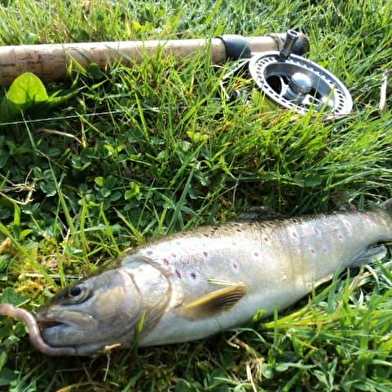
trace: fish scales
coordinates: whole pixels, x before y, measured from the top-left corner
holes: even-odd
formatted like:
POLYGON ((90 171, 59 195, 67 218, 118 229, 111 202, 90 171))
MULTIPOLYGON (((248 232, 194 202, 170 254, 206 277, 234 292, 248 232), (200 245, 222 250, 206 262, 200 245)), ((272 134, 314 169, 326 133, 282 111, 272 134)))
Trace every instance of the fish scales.
POLYGON ((380 244, 392 240, 391 202, 387 201, 380 207, 367 212, 340 212, 297 218, 236 222, 215 226, 206 226, 167 236, 131 250, 114 262, 108 270, 65 289, 55 296, 53 300, 39 310, 37 316, 42 326, 42 336, 49 345, 56 347, 73 346, 80 356, 104 351, 106 346, 118 345, 129 347, 135 344, 146 346, 181 342, 204 338, 220 331, 246 323, 260 310, 269 315, 276 309, 283 309, 300 299, 318 285, 346 268, 367 263, 382 255, 385 249, 380 244))

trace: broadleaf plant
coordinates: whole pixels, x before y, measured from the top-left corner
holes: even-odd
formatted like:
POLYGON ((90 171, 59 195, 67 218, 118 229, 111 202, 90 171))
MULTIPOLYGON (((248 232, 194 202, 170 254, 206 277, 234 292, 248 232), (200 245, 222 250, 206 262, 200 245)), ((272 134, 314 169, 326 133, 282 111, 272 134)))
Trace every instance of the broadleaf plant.
POLYGON ((34 117, 46 116, 50 109, 65 102, 74 96, 78 91, 72 91, 67 94, 59 96, 59 92, 55 92, 53 95, 49 96, 43 82, 34 74, 30 72, 26 72, 17 77, 13 82, 3 98, 0 105, 0 121, 9 121, 26 115, 34 117))

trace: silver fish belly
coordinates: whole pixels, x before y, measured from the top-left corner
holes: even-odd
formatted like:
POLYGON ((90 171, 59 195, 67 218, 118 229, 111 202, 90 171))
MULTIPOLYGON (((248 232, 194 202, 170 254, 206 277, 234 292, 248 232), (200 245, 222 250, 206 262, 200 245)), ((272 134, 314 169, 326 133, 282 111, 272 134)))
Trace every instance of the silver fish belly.
POLYGON ((204 338, 228 328, 243 325, 261 310, 267 315, 291 305, 308 293, 315 287, 346 268, 367 263, 382 255, 385 249, 381 244, 392 239, 392 201, 387 201, 378 208, 367 212, 342 212, 297 218, 255 221, 243 221, 216 226, 202 227, 168 236, 132 250, 114 262, 108 270, 61 291, 45 306, 38 311, 37 318, 41 322, 43 339, 50 345, 56 347, 72 346, 78 355, 87 355, 102 351, 114 345, 129 347, 134 344, 145 346, 182 342, 204 338))

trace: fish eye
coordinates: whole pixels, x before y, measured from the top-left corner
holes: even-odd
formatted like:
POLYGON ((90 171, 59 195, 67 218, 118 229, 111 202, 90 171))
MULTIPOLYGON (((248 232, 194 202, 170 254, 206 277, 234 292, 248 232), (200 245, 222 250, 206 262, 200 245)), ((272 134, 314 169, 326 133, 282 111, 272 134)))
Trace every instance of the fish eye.
POLYGON ((89 296, 90 292, 87 287, 83 284, 78 284, 80 285, 73 286, 66 290, 62 298, 64 303, 80 303, 87 299, 89 296))
POLYGON ((82 288, 79 286, 74 286, 76 287, 72 287, 69 291, 69 295, 72 297, 78 297, 82 292, 82 288))

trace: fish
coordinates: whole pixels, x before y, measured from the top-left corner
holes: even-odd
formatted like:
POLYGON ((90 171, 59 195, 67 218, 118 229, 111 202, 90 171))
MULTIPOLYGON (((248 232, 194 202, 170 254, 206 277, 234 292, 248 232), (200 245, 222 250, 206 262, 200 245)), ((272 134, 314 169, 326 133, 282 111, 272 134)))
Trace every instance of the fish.
POLYGON ((108 268, 60 291, 46 304, 39 308, 35 316, 45 345, 59 351, 69 348, 69 354, 83 356, 102 354, 116 348, 149 347, 204 339, 225 330, 245 325, 257 314, 269 315, 287 308, 311 292, 319 285, 348 268, 357 267, 385 256, 387 243, 392 240, 392 199, 366 211, 345 211, 286 218, 253 219, 249 217, 217 225, 202 226, 166 236, 131 249, 112 262, 108 268))

